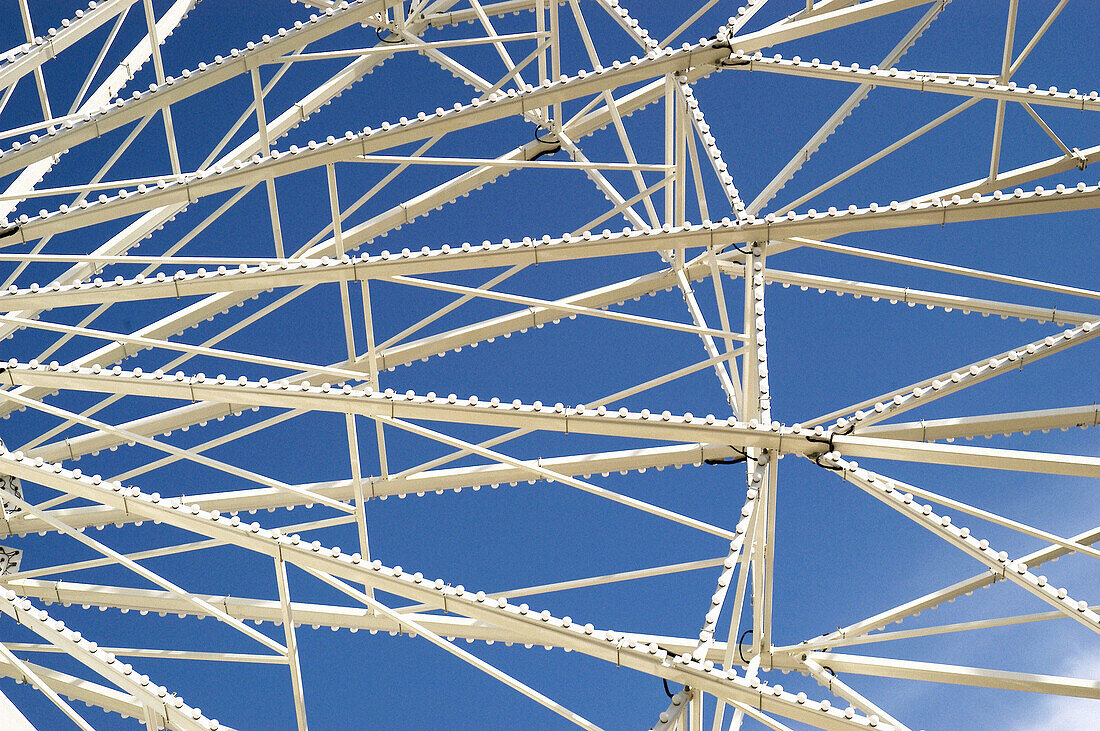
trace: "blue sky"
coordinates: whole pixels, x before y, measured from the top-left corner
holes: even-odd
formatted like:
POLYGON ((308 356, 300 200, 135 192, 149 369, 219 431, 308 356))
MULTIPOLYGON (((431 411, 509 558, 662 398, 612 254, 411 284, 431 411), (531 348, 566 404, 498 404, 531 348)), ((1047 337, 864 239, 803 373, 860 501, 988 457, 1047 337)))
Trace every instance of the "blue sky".
MULTIPOLYGON (((725 555, 726 543, 556 485, 541 483, 372 502, 367 509, 372 550, 382 562, 488 591, 725 555)), ((793 424, 1056 332, 1053 326, 771 286, 766 291, 773 418, 793 424)), ((795 643, 979 572, 982 567, 823 470, 789 456, 779 464, 775 634, 778 643, 795 643)), ((424 727, 557 728, 562 720, 420 639, 303 628, 299 634, 313 728, 424 727)), ((574 405, 701 360, 706 354, 693 335, 580 317, 382 374, 383 387, 574 405)), ((744 198, 750 201, 851 91, 849 84, 730 69, 698 82, 695 93, 744 198)), ((849 235, 842 243, 1088 288, 1096 286, 1095 214, 1084 212, 849 235)), ((363 247, 365 252, 569 232, 607 209, 606 202, 580 171, 521 170, 363 247)), ((801 207, 889 203, 987 174, 995 104, 986 101, 801 207)), ((604 728, 647 728, 667 703, 659 680, 572 653, 462 644, 604 728)), ((1096 715, 1092 706, 1010 692, 852 676, 851 683, 914 728, 1070 728, 1096 715)), ((878 470, 1066 536, 1094 526, 1100 516, 1087 479, 879 462, 878 470)), ((1095 678, 1095 638, 1076 625, 1060 621, 849 649, 853 653, 1095 678)), ((533 597, 531 605, 603 627, 684 636, 696 634, 717 576, 714 569, 533 597)), ((405 54, 386 63, 277 143, 285 147, 468 100, 475 92, 420 56, 405 54)), ((294 714, 285 668, 137 659, 134 666, 236 728, 291 728, 294 714)), ((1098 397, 1094 346, 1084 345, 923 407, 901 420, 1092 404, 1098 397)), ((877 88, 772 204, 784 204, 949 109, 956 98, 877 88)), ((310 414, 212 451, 211 455, 294 483, 345 477, 350 473, 342 417, 310 414)), ((787 270, 1089 312, 1095 302, 802 248, 768 261, 787 270)), ((344 358, 338 291, 332 284, 314 290, 223 343, 226 348, 327 364, 344 358)), ((998 72, 1007 4, 955 0, 898 65, 906 68, 966 73, 998 72)), ((164 44, 165 70, 174 74, 309 15, 300 5, 271 1, 244 5, 205 0, 164 44)), ((593 478, 601 485, 723 525, 734 525, 743 499, 743 467, 705 466, 593 478)), ((254 652, 256 644, 213 622, 55 607, 50 611, 102 644, 254 652)), ((1100 27, 1100 6, 1072 2, 1017 73, 1017 82, 1086 90, 1099 86, 1090 29, 1100 27)), ((269 563, 224 547, 148 564, 192 591, 273 598, 276 588, 269 563)), ((195 169, 250 101, 252 89, 242 76, 173 109, 183 169, 195 169)), ((656 254, 529 267, 499 287, 548 300, 660 269, 656 254)), ((878 62, 925 11, 920 9, 778 46, 771 52, 869 66, 878 62)), ((270 256, 273 251, 264 191, 260 186, 183 250, 195 256, 270 256)), ((283 232, 291 250, 309 240, 329 217, 323 169, 278 181, 283 232)), ((703 371, 619 403, 635 410, 729 414, 713 372, 703 371)), ((1043 610, 1043 605, 1013 587, 997 586, 906 622, 904 628, 1043 610)), ((449 301, 443 295, 381 282, 370 287, 379 340, 394 334, 449 301)), ((447 136, 431 155, 497 156, 532 139, 532 125, 512 118, 447 136)), ((66 111, 107 32, 106 27, 44 68, 55 112, 66 111)), ((1058 156, 1058 148, 1021 109, 1009 105, 1001 169, 1058 156)), ((133 480, 165 495, 230 490, 246 483, 195 465, 177 463, 133 480)), ((523 458, 628 448, 639 442, 537 433, 510 443, 507 454, 523 458)), ((169 172, 162 128, 156 118, 108 176, 115 179, 169 172)), ((451 168, 411 168, 350 218, 356 224, 454 175, 451 168)), ((46 182, 58 186, 86 181, 126 135, 125 129, 66 154, 46 182)), ((1100 456, 1093 430, 979 440, 987 446, 1100 456)), ((290 71, 268 98, 269 119, 341 66, 341 61, 316 61, 290 71)), ((637 45, 590 0, 581 1, 605 63, 639 53, 637 45)), ((90 556, 86 548, 52 534, 15 539, 29 568, 90 556)), ((91 533, 118 549, 134 550, 191 539, 178 530, 148 525, 91 533)), ((626 120, 642 161, 661 162, 663 111, 655 104, 626 120)), ((179 307, 174 301, 114 306, 95 326, 128 333, 179 307)), ((1086 113, 1051 108, 1041 115, 1071 148, 1095 145, 1097 125, 1086 113)), ((651 0, 626 4, 634 17, 661 39, 695 7, 651 0)), ((196 204, 136 251, 160 254, 227 198, 225 194, 196 204)), ((1095 602, 1096 566, 1077 556, 1043 568, 1076 595, 1095 602)), ((447 451, 425 439, 387 432, 390 466, 405 468, 447 451)), ((385 165, 338 164, 342 205, 355 201, 390 169, 385 165)), ((79 462, 85 472, 119 473, 152 458, 150 450, 126 447, 79 462)), ((30 79, 20 84, 0 119, 5 129, 42 119, 30 79)), ((43 729, 64 723, 45 698, 9 682, 1 687, 43 729)), ((686 322, 683 300, 676 290, 626 304, 624 311, 686 322)), ((58 236, 47 251, 87 252, 122 226, 117 221, 58 236)), ((433 333, 511 311, 513 306, 475 300, 431 327, 433 333)), ((274 414, 265 410, 173 436, 173 444, 193 445, 274 414)), ((3 423, 4 443, 21 445, 54 421, 22 411, 3 423)), ((282 294, 276 291, 180 336, 195 344, 282 294)), ((298 601, 346 603, 344 598, 292 568, 292 592, 298 601)), ((2 357, 29 360, 53 339, 28 330, 3 343, 2 357)), ((1035 549, 1039 542, 973 521, 973 529, 1013 555, 1035 549)), ((494 81, 505 69, 489 48, 455 50, 455 57, 494 81)), ((621 162, 624 153, 607 129, 579 142, 592 160, 621 162)), ((589 67, 570 15, 563 7, 565 73, 589 67)), ((1021 3, 1016 46, 1019 50, 1056 3, 1021 3)), ((72 16, 75 3, 31 1, 36 30, 72 16)), ((161 408, 150 400, 126 399, 100 413, 106 421, 122 422, 161 408)), ((737 4, 721 0, 682 39, 709 38, 737 4)), ((274 377, 270 371, 197 357, 183 370, 274 377)), ((324 42, 322 48, 356 48, 375 43, 375 31, 354 26, 324 42)), ((794 0, 771 0, 747 28, 757 29, 805 6, 794 0)), ((330 515, 317 507, 255 516, 266 525, 283 525, 330 515)), ((91 583, 140 584, 122 569, 100 569, 67 577, 91 583)), ((6 2, 0 49, 20 42, 15 2, 6 2)), ((371 423, 360 420, 365 470, 379 471, 371 423)), ((116 48, 129 49, 140 36, 140 4, 123 27, 116 48)), ((711 216, 725 215, 718 181, 703 170, 711 216)), ((527 14, 494 20, 501 33, 533 30, 527 14)), ((773 674, 784 686, 827 697, 811 679, 773 674)), ((317 534, 327 544, 355 545, 352 525, 317 534)), ((98 728, 132 728, 134 723, 91 710, 86 717, 98 728)), ((711 285, 695 284, 708 323, 718 322, 711 285)), ((479 286, 496 270, 448 274, 446 281, 479 286)), ((148 351, 124 364, 152 370, 168 358, 148 351)), ((741 280, 725 280, 734 320, 740 317, 741 280)), ((1030 185, 1097 180, 1092 168, 1030 185)), ((67 392, 56 403, 78 410, 99 398, 67 392)), ((36 264, 19 281, 48 281, 58 268, 36 264)), ((64 362, 92 348, 79 338, 53 356, 64 362)), ((488 428, 447 426, 464 440, 492 436, 488 428)), ((430 32, 426 39, 474 35, 467 26, 430 32)), ((125 91, 144 88, 154 77, 149 63, 125 91)), ((88 311, 80 308, 48 317, 71 324, 88 311)), ((79 673, 61 657, 37 656, 44 664, 79 673)), ((5 641, 34 641, 7 621, 5 641)), ((608 178, 625 190, 629 180, 620 172, 608 178)), ((255 129, 250 119, 234 141, 255 129)), ((599 227, 623 228, 621 217, 599 227)))

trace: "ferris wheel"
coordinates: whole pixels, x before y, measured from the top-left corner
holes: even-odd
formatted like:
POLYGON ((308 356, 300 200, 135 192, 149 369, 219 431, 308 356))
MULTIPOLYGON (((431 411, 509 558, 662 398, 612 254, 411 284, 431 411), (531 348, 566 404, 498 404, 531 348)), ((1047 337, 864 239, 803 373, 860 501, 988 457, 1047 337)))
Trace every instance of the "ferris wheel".
POLYGON ((251 9, 214 0, 101 0, 82 6, 14 0, 3 9, 0 63, 0 494, 0 669, 4 728, 236 728, 485 727, 877 729, 1061 724, 1100 693, 1100 667, 1078 658, 1100 630, 1095 584, 1100 518, 1089 495, 1100 473, 1095 345, 1100 329, 1094 162, 1100 109, 1092 33, 1100 13, 1086 4, 904 0, 696 0, 686 3, 603 0, 302 0, 251 9))

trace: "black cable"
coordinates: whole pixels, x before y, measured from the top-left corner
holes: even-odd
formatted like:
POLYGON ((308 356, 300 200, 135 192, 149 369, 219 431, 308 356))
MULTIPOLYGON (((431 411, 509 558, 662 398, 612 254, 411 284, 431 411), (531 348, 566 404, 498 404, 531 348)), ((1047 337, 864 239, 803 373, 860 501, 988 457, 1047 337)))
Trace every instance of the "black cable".
POLYGON ((727 465, 738 464, 744 462, 748 459, 747 453, 743 450, 737 448, 732 445, 728 446, 742 456, 734 459, 704 459, 703 462, 708 465, 727 465))
POLYGON ((738 457, 735 459, 703 459, 703 465, 738 465, 745 461, 746 457, 738 457))
MULTIPOLYGON (((736 61, 732 61, 728 58, 721 60, 718 64, 718 68, 724 68, 751 65, 751 57, 736 61)), ((724 45, 731 53, 731 57, 735 49, 733 46, 734 39, 732 30, 727 25, 726 30, 726 40, 724 45)), ((718 36, 716 34, 707 40, 716 40, 718 36)))
POLYGON ((719 254, 724 253, 731 248, 741 253, 746 256, 752 255, 751 247, 747 251, 732 243, 722 247, 717 253, 719 254))
POLYGON ((674 694, 670 691, 667 680, 668 679, 662 678, 662 680, 666 694, 670 699, 674 697, 674 694))
MULTIPOLYGON (((539 137, 539 131, 543 127, 539 125, 535 127, 534 135, 534 139, 538 142, 544 144, 556 144, 556 140, 554 141, 550 141, 549 138, 539 137)), ((553 134, 552 129, 550 132, 551 136, 553 134)), ((560 149, 560 144, 558 144, 558 150, 560 149)), ((557 150, 554 150, 555 153, 557 150)))
MULTIPOLYGON (((734 39, 729 25, 725 26, 726 34, 726 40, 724 44, 725 47, 732 51, 734 50, 732 44, 734 39)), ((710 41, 715 41, 718 37, 717 33, 706 40, 710 41)))
POLYGON ((742 634, 738 641, 738 653, 743 663, 747 663, 750 661, 744 657, 743 652, 743 646, 744 638, 748 635, 752 634, 753 630, 751 628, 746 630, 742 634))
POLYGON ((822 464, 821 459, 825 454, 820 454, 813 457, 814 462, 819 466, 833 471, 837 471, 844 472, 843 468, 835 465, 827 464, 822 464))
POLYGON ((375 27, 376 36, 381 43, 388 44, 397 44, 402 43, 404 39, 397 34, 391 32, 390 40, 383 39, 381 33, 383 28, 376 26, 375 27))
POLYGON ((825 452, 817 455, 813 457, 813 461, 819 466, 830 470, 844 472, 843 468, 836 465, 822 463, 821 458, 829 452, 834 451, 833 439, 838 435, 844 436, 854 430, 854 422, 843 432, 830 431, 827 440, 817 435, 807 435, 806 440, 812 442, 826 444, 829 449, 825 452))
MULTIPOLYGON (((544 149, 537 152, 528 160, 531 161, 535 161, 541 158, 543 155, 554 154, 561 150, 561 145, 557 144, 551 149, 544 149)), ((544 144, 552 144, 554 143, 547 142, 537 137, 537 127, 536 129, 536 140, 544 144)))

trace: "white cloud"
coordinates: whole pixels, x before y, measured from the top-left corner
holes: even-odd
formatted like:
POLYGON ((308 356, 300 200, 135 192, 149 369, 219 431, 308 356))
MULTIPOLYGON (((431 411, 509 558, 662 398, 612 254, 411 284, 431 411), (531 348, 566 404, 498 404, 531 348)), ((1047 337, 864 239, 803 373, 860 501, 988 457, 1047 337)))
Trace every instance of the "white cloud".
MULTIPOLYGON (((1026 710, 1016 719, 1012 727, 1013 731, 1050 731, 1100 729, 1100 700, 1058 696, 1047 696, 1037 703, 1023 706, 1026 710)), ((1076 678, 1089 679, 1100 678, 1100 655, 1093 653, 1083 653, 1072 658, 1065 668, 1065 674, 1076 678)))

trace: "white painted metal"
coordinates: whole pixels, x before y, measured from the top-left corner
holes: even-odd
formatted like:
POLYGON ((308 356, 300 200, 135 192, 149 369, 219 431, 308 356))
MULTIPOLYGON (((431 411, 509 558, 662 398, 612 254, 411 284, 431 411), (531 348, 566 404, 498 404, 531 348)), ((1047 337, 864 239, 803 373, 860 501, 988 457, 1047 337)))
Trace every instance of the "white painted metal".
MULTIPOLYGON (((1062 110, 1100 111, 1098 93, 1035 88, 1011 80, 1068 3, 1061 0, 1016 53, 1017 0, 1010 1, 999 74, 898 70, 894 65, 947 9, 949 0, 825 0, 789 3, 791 15, 745 29, 780 1, 750 0, 728 21, 678 45, 723 7, 711 0, 664 8, 671 32, 661 41, 619 0, 304 0, 316 13, 214 59, 193 58, 193 69, 168 69, 162 48, 196 3, 141 0, 140 44, 84 99, 136 0, 101 0, 38 38, 26 0, 16 10, 28 42, 0 55, 0 176, 13 176, 0 197, 0 262, 16 267, 0 292, 0 337, 28 330, 60 336, 42 351, 7 351, 0 369, 0 414, 20 425, 25 409, 53 420, 23 446, 0 446, 0 476, 30 492, 4 497, 0 535, 13 542, 35 532, 87 545, 103 557, 9 571, 0 577, 0 610, 50 643, 0 642, 0 675, 32 684, 79 727, 90 727, 63 699, 80 700, 156 728, 227 728, 121 661, 121 657, 286 666, 297 728, 334 723, 308 704, 313 681, 298 637, 308 625, 419 636, 578 726, 593 729, 598 708, 570 709, 463 648, 454 639, 564 648, 684 686, 662 713, 662 697, 647 699, 664 729, 723 729, 727 704, 737 729, 747 722, 787 730, 786 721, 833 729, 906 729, 891 699, 865 696, 837 673, 1098 698, 1100 680, 833 653, 839 647, 1068 619, 1100 634, 1097 608, 1032 570, 1070 553, 1096 559, 1100 528, 1069 537, 858 466, 853 457, 1098 479, 1100 456, 940 443, 957 439, 1100 426, 1096 404, 898 422, 894 417, 1037 361, 1085 346, 1100 333, 1099 290, 860 248, 824 238, 1017 217, 1029 232, 1035 216, 1089 212, 1100 206, 1100 185, 1064 176, 1054 189, 1011 187, 1084 168, 1100 147, 1073 148, 1044 117, 1062 110), (372 559, 367 523, 373 500, 523 483, 564 485, 728 542, 725 556, 602 573, 578 572, 542 584, 474 592, 372 559), (774 284, 949 311, 1018 318, 1048 327, 1042 338, 798 424, 773 416, 765 293, 774 284), (988 571, 809 641, 782 647, 775 584, 789 558, 777 549, 777 508, 792 455, 806 457, 985 566, 988 571), (399 390, 394 369, 579 316, 593 324, 700 339, 707 358, 583 403, 524 403, 502 393, 465 397, 399 390), (743 156, 723 151, 693 85, 711 73, 737 80, 737 70, 859 85, 747 206, 735 182, 743 156), (531 229, 523 239, 383 250, 376 240, 510 173, 581 170, 611 204, 604 214, 568 234, 531 229), (888 205, 843 200, 823 211, 799 208, 972 107, 997 105, 988 176, 888 205), (683 603, 699 635, 679 638, 624 631, 533 610, 516 598, 713 569, 717 584, 701 617, 693 597, 683 603), (325 139, 280 148, 279 140, 397 53, 421 56, 477 90, 475 99, 391 122, 367 117, 325 139), (877 87, 964 97, 953 108, 782 207, 764 208, 877 87), (211 653, 198 632, 186 648, 100 647, 34 606, 30 601, 212 618, 266 646, 277 654, 211 653), (207 453, 307 415, 343 417, 349 472, 295 485, 207 453), (593 474, 746 462, 746 495, 740 514, 696 516, 682 506, 651 503, 601 485, 593 474), (341 363, 317 363, 218 344, 241 331, 254 332, 294 298, 339 293, 341 363), (853 256, 1018 288, 1019 301, 888 284, 774 268, 773 261, 795 249, 853 256), (140 562, 234 546, 248 563, 274 560, 277 600, 235 595, 231 569, 223 595, 195 594, 140 562), (772 54, 769 49, 908 10, 916 21, 877 67, 772 54), (652 273, 555 298, 496 289, 507 278, 562 263, 647 255, 652 273), (1000 580, 1013 584, 1055 610, 886 633, 881 628, 1000 580), (263 182, 271 225, 245 227, 273 256, 175 256, 263 182), (194 170, 172 106, 212 100, 235 82, 249 86, 238 121, 194 170), (713 369, 724 413, 700 415, 624 408, 624 400, 713 369), (504 154, 427 155, 438 142, 512 117, 537 131, 504 154), (1007 111, 1019 104, 1060 157, 1001 172, 1007 111), (434 291, 454 299, 386 340, 376 334, 392 283, 434 291), (62 107, 42 72, 65 64, 67 50, 114 23, 73 103, 62 107), (539 432, 631 440, 624 449, 518 458, 500 445, 539 432), (201 537, 128 554, 82 531, 148 521, 201 537), (1045 542, 1045 547, 1016 560, 958 527, 933 503, 1045 542), (171 172, 110 173, 152 118, 162 120, 171 172), (158 256, 135 256, 132 250, 194 204, 218 195, 229 198, 158 256), (54 185, 50 177, 61 156, 130 130, 97 173, 54 185), (76 460, 136 445, 166 453, 108 479, 74 470, 76 460), (293 64, 298 72, 349 58, 338 73, 290 95, 298 102, 269 117, 269 95, 293 64), (353 608, 292 598, 288 564, 357 601, 353 608), (20 80, 33 75, 42 121, 4 126, 3 110, 20 80), (239 513, 317 505, 340 514, 296 525, 245 523, 239 513), (266 417, 186 448, 172 435, 253 409, 266 417), (394 167, 350 206, 340 201, 346 165, 394 167), (481 299, 509 305, 509 313, 423 334, 440 318, 481 299), (410 466, 394 464, 392 446, 412 435, 455 450, 410 466), (674 288, 685 302, 665 318, 634 314, 627 301, 674 288), (401 173, 413 166, 458 169, 456 176, 417 194, 402 189, 401 173), (161 589, 67 580, 102 567, 125 567, 161 589), (77 678, 23 658, 67 654, 117 688, 77 678), (610 125, 626 162, 591 160, 581 142, 610 125), (782 690, 775 671, 807 674, 842 703, 782 690), (163 482, 157 469, 213 469, 210 490, 163 482), (653 103, 661 105, 660 139, 645 139, 625 117, 653 103), (312 210, 310 240, 293 242, 279 205, 312 210), (93 324, 108 309, 150 313, 130 333, 93 324), (612 59, 596 27, 620 31, 641 57, 612 59), (291 197, 288 183, 323 170, 328 194, 291 197), (122 365, 147 348, 176 358, 153 372, 122 365), (359 551, 344 555, 325 531, 354 522, 359 551), (209 318, 218 331, 199 346, 173 339, 209 318), (378 476, 357 431, 365 418, 375 422, 378 476), (54 237, 82 237, 87 254, 46 252, 54 237), (155 84, 124 97, 123 89, 150 59, 155 84), (506 430, 477 443, 446 430, 470 426, 506 430), (483 270, 481 287, 444 281, 436 275, 483 270), (481 47, 497 64, 483 70, 456 54, 481 47), (591 68, 564 76, 568 51, 583 52, 591 68), (708 324, 701 291, 712 286, 720 325, 708 324), (235 320, 229 308, 265 296, 263 308, 235 320), (244 623, 282 624, 284 645, 244 623), (396 190, 401 203, 373 210, 375 195, 396 190), (32 283, 27 271, 54 265, 47 285, 32 283), (475 36, 449 37, 447 26, 473 23, 475 36), (616 218, 629 224, 620 232, 590 230, 616 218), (220 490, 227 475, 256 486, 220 490), (36 197, 55 207, 25 214, 36 197), (1029 305, 1034 290, 1058 300, 1029 305), (204 374, 195 359, 225 371, 204 374), (375 591, 408 603, 381 603, 375 591), (265 85, 260 69, 279 66, 265 85)), ((689 483, 716 474, 691 470, 689 483)), ((247 707, 225 713, 247 720, 247 707)))

